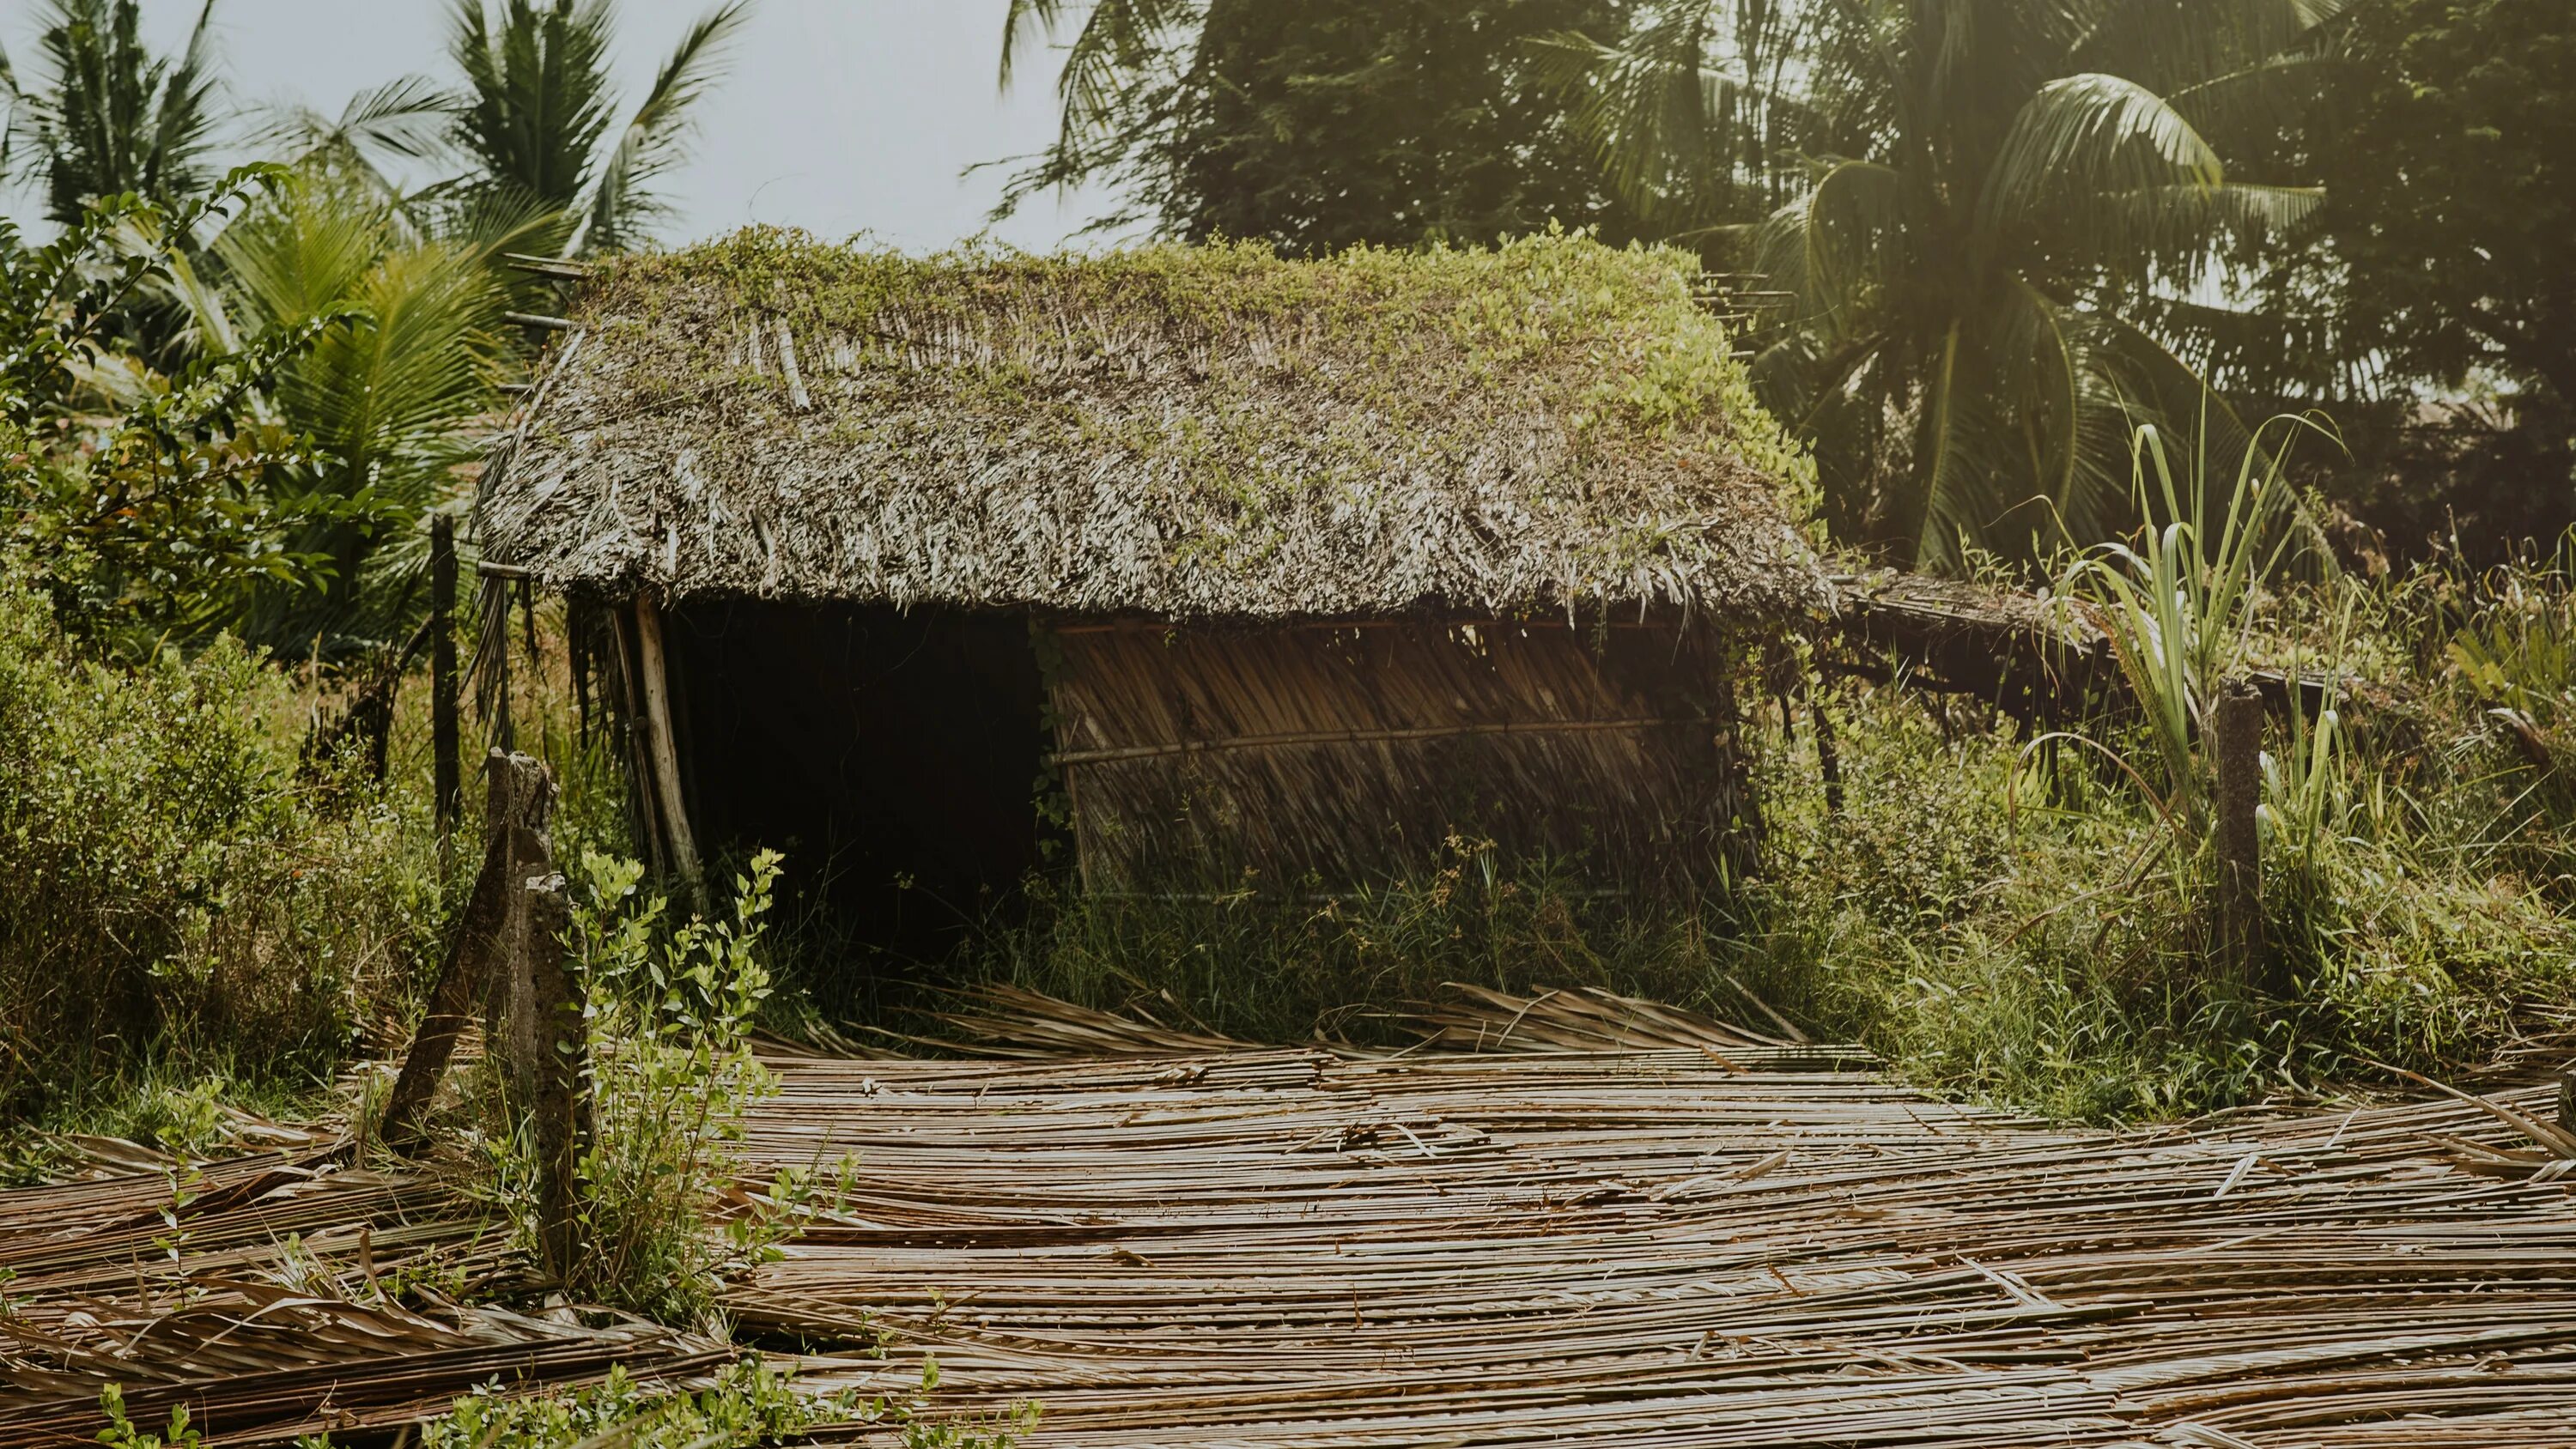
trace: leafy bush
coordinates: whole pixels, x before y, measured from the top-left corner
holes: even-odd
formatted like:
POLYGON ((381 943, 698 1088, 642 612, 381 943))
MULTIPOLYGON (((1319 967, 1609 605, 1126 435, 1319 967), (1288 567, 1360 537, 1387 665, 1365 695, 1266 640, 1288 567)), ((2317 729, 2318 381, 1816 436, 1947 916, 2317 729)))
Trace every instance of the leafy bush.
MULTIPOLYGON (((1812 752, 1795 746, 1765 753, 1759 775, 1772 828, 1770 866, 1722 960, 1777 1005, 1822 1032, 1867 1042, 1914 1080, 2071 1118, 2114 1120, 2178 1116, 2367 1073, 2381 1060, 2431 1071, 2473 1060, 2507 1040, 2520 1002, 2564 999, 2576 981, 2576 927, 2537 891, 2472 848, 2478 821, 2412 814, 2359 788, 2356 809, 2314 852, 2315 889, 2292 889, 2303 867, 2289 832, 2266 832, 2269 930, 2294 986, 2286 1000, 2251 1000, 2209 977, 2196 875, 2184 862, 2140 868, 2172 843, 2169 826, 2123 775, 2091 769, 2074 751, 2048 768, 2005 728, 1937 732, 1916 701, 1897 691, 1857 687, 1836 696, 1845 807, 1827 812, 1812 752)), ((2335 765, 2355 778, 2388 766, 2365 755, 2335 765)), ((2455 779, 2417 782, 2437 796, 2470 788, 2455 779)), ((2272 750, 2287 749, 2289 730, 2276 725, 2272 750)))
POLYGON ((163 651, 128 669, 83 659, 40 597, 0 569, 0 877, 11 884, 0 896, 0 1111, 25 1112, 151 1057, 197 1060, 251 1084, 327 1075, 342 1059, 361 1020, 406 993, 433 929, 438 890, 417 800, 403 792, 297 782, 293 731, 274 726, 295 713, 288 682, 236 645, 221 641, 190 660, 163 651))
POLYGON ((1746 918, 1744 973, 1826 1029, 1870 1041, 1918 1079, 2082 1118, 2158 1116, 2228 1105, 2396 1064, 2433 1071, 2473 1063, 2508 1040, 2530 1005, 2565 1001, 2576 984, 2576 922, 2568 916, 2567 779, 2553 732, 2570 691, 2565 573, 2512 569, 2478 579, 2280 580, 2289 504, 2276 478, 2246 472, 2229 500, 2178 487, 2149 436, 2140 445, 2166 524, 2086 557, 2066 578, 2110 630, 2138 709, 2026 744, 1993 728, 1935 735, 1904 694, 1887 689, 1843 693, 1845 811, 1825 812, 1816 760, 1792 747, 1763 761, 1774 857, 1746 918), (2330 702, 2311 719, 2295 710, 2269 725, 2260 813, 2268 941, 2289 990, 2270 1000, 2215 978, 2205 954, 2211 766, 2204 749, 2208 706, 2225 677, 2258 665, 2323 675, 2330 702))
POLYGON ((588 851, 581 860, 573 936, 587 999, 596 1133, 579 1166, 588 1250, 572 1290, 580 1296, 683 1322, 703 1316, 720 1276, 763 1259, 784 1232, 803 1185, 792 1175, 772 1186, 771 1209, 735 1213, 713 1232, 707 1218, 738 1176, 737 1142, 749 1109, 775 1086, 749 1045, 754 1021, 771 987, 760 944, 780 860, 764 852, 736 882, 732 919, 669 925, 664 898, 640 891, 641 866, 588 851))
POLYGON ((637 1449, 731 1449, 796 1438, 819 1426, 857 1419, 863 1406, 852 1395, 820 1396, 798 1392, 789 1377, 756 1358, 747 1358, 725 1369, 711 1386, 695 1393, 671 1393, 635 1383, 619 1365, 597 1388, 510 1398, 486 1389, 458 1400, 452 1412, 423 1426, 421 1449, 552 1449, 604 1439, 637 1449))

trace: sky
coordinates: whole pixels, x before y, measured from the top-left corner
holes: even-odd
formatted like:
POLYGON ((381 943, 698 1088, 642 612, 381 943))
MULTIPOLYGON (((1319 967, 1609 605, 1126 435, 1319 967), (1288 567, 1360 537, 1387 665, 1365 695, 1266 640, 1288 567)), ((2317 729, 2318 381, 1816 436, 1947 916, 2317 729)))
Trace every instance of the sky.
MULTIPOLYGON (((962 175, 965 167, 1034 153, 1054 132, 1053 75, 1044 55, 1023 66, 1008 95, 997 90, 997 60, 1007 0, 758 0, 724 83, 702 102, 694 157, 662 187, 679 212, 661 238, 675 244, 757 222, 799 226, 836 241, 865 231, 878 243, 908 251, 936 250, 983 231, 1010 167, 962 175)), ((450 0, 216 0, 214 28, 228 88, 245 103, 301 103, 334 114, 353 92, 410 73, 449 78, 441 49, 450 0)), ((687 27, 713 0, 618 0, 620 71, 635 96, 687 27)), ((1054 249, 1106 208, 1100 197, 1040 195, 988 234, 1032 251, 1054 249)), ((33 0, 0 0, 0 41, 23 74, 33 63, 40 5, 33 0)), ((177 50, 197 14, 197 0, 141 0, 147 41, 160 50, 177 50)), ((30 220, 35 198, 22 188, 8 197, 10 215, 30 220)))

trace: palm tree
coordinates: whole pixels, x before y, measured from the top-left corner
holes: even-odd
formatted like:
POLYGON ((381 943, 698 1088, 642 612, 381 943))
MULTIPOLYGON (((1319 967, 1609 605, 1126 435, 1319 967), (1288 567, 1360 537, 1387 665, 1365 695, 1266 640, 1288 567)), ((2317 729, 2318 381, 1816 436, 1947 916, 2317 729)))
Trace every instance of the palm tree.
POLYGON ((155 56, 140 42, 137 0, 48 0, 37 44, 45 62, 42 75, 23 82, 0 53, 0 89, 10 104, 10 131, 0 150, 43 187, 47 220, 74 226, 95 199, 132 192, 167 210, 204 193, 212 183, 216 85, 207 39, 214 0, 204 0, 186 48, 174 59, 155 56))
POLYGON ((555 248, 566 255, 614 251, 633 246, 668 211, 652 184, 684 157, 693 125, 692 108, 714 81, 723 49, 748 19, 751 0, 727 0, 693 23, 622 125, 607 65, 615 25, 609 0, 500 0, 497 15, 488 0, 455 0, 449 52, 467 81, 450 133, 479 168, 478 186, 561 215, 555 248))
POLYGON ((1610 45, 1566 37, 1557 44, 1612 176, 1683 221, 1790 150, 1792 194, 1738 231, 1746 255, 1792 306, 1758 341, 1755 377, 1767 405, 1815 443, 1837 525, 1936 567, 1955 566, 1970 546, 2012 552, 2108 537, 2127 504, 2126 441, 2141 420, 2218 452, 2251 444, 2188 362, 2245 320, 2224 303, 2228 242, 2290 223, 2316 204, 2317 192, 2233 178, 2222 156, 2266 135, 2307 91, 2318 29, 2345 0, 1692 0, 1610 45), (1745 12, 1795 16, 1796 59, 1758 74, 1734 65, 1745 12))
POLYGON ((503 314, 509 303, 499 253, 527 246, 530 225, 474 232, 465 223, 482 214, 462 208, 431 213, 440 228, 424 227, 418 208, 385 193, 379 178, 347 158, 326 152, 309 160, 213 240, 209 268, 173 261, 165 286, 191 322, 186 340, 201 357, 240 351, 244 338, 309 333, 309 343, 279 368, 250 408, 305 442, 293 464, 273 470, 264 484, 273 504, 299 521, 285 545, 291 554, 323 564, 320 586, 257 587, 235 604, 226 625, 257 644, 334 658, 397 639, 415 614, 420 524, 427 511, 452 503, 468 487, 461 468, 478 452, 514 358, 503 314))

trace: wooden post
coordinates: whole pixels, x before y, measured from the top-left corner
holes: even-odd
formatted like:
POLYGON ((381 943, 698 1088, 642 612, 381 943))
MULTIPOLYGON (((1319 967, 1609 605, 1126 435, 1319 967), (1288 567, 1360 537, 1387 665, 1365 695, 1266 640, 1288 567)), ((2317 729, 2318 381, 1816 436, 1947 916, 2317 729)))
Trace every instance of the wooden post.
POLYGON ((2572 1134, 2576 1134, 2576 1068, 2561 1073, 2558 1084, 2557 1106, 2558 1124, 2561 1129, 2572 1134))
POLYGON ((1845 797, 1835 730, 1823 700, 1817 697, 1810 705, 1824 797, 1829 814, 1838 815, 1843 811, 1845 797))
POLYGON ((1726 817, 1719 843, 1725 884, 1748 880, 1760 875, 1765 829, 1751 775, 1752 763, 1736 686, 1737 657, 1710 632, 1711 648, 1707 699, 1721 793, 1720 802, 1726 817))
POLYGON ((454 617, 456 601, 457 568, 452 515, 438 514, 432 520, 430 561, 432 677, 432 730, 434 811, 442 872, 450 865, 453 832, 461 811, 460 694, 454 617))
POLYGON ((539 1172, 539 1238, 548 1265, 559 1282, 571 1282, 584 1250, 578 1171, 579 1157, 592 1138, 583 994, 564 949, 571 916, 564 878, 552 872, 520 881, 522 936, 514 964, 526 985, 526 1030, 514 1030, 512 1039, 534 1050, 528 1066, 534 1089, 529 1101, 539 1172))
POLYGON ((2212 902, 2212 939, 2214 962, 2228 980, 2240 986, 2275 986, 2268 978, 2264 934, 2258 813, 2261 794, 2260 747, 2264 707, 2261 695, 2249 681, 2240 678, 2228 682, 2211 709, 2210 746, 2214 757, 2216 782, 2212 828, 2215 862, 2212 902))
POLYGON ((667 656, 659 610, 649 595, 639 593, 634 604, 640 660, 640 686, 644 697, 648 755, 654 790, 672 862, 694 907, 703 914, 708 908, 701 868, 683 802, 669 696, 667 656))
POLYGON ((502 964, 517 953, 520 913, 517 884, 545 862, 545 830, 555 794, 551 778, 538 761, 494 750, 488 762, 487 845, 481 870, 444 956, 426 1012, 387 1101, 377 1137, 391 1149, 406 1151, 423 1140, 423 1117, 445 1073, 456 1043, 478 1000, 490 1001, 503 975, 502 964))

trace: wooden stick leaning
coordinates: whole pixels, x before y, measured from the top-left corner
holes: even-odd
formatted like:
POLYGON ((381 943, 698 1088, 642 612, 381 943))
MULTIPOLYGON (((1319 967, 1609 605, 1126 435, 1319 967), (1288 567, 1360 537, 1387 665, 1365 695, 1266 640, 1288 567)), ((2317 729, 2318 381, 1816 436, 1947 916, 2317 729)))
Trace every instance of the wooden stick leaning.
POLYGON ((379 1129, 380 1140, 398 1151, 408 1151, 423 1141, 423 1117, 446 1070, 458 1038, 478 1001, 490 1001, 501 982, 499 963, 519 939, 519 884, 546 865, 546 829, 555 791, 550 775, 539 761, 495 749, 488 760, 487 843, 482 867, 441 965, 426 1012, 387 1101, 379 1129))

